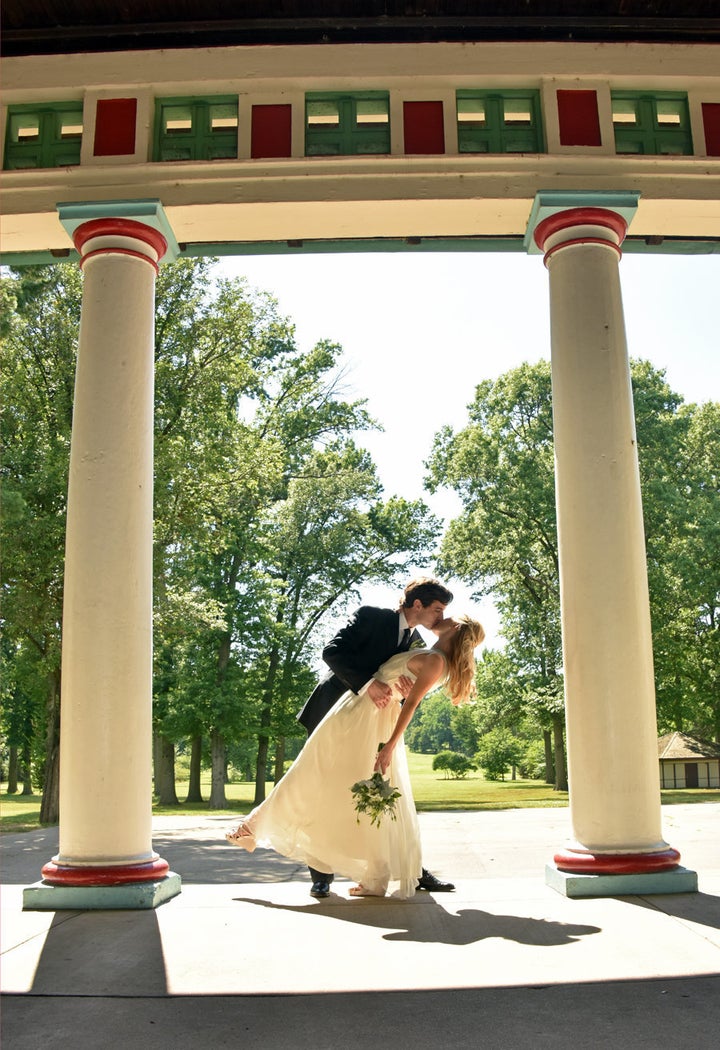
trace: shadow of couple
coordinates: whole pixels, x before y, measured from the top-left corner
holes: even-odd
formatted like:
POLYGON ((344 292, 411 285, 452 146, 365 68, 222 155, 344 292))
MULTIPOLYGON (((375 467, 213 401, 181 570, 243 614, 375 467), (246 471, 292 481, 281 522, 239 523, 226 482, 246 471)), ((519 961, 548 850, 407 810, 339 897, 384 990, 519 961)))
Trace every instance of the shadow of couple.
POLYGON ((237 902, 298 914, 312 914, 387 930, 382 939, 389 941, 403 941, 457 945, 466 945, 490 938, 498 938, 536 946, 554 946, 571 944, 581 937, 601 932, 599 927, 514 915, 497 914, 472 908, 465 908, 453 913, 448 911, 428 894, 405 901, 397 901, 390 898, 365 898, 348 900, 334 895, 321 902, 300 905, 280 904, 258 898, 244 897, 232 898, 237 902))

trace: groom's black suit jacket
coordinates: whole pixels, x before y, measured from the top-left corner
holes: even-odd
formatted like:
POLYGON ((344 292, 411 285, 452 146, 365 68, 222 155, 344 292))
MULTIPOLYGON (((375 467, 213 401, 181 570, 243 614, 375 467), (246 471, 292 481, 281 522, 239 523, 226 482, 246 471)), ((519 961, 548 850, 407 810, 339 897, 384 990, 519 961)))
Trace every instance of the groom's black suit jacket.
POLYGON ((413 642, 423 640, 417 631, 412 631, 407 644, 403 646, 398 643, 399 625, 399 611, 362 605, 353 615, 348 624, 339 631, 323 650, 323 659, 332 670, 317 686, 298 715, 298 719, 308 732, 312 732, 343 693, 349 690, 357 692, 373 677, 381 664, 394 654, 410 647, 413 642))

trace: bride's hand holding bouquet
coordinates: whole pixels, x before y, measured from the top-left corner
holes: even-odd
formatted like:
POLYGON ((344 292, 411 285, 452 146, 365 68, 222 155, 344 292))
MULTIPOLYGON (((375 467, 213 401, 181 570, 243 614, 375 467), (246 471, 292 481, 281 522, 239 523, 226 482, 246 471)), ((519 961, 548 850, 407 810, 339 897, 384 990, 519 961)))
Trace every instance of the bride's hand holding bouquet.
POLYGON ((390 765, 394 748, 394 744, 384 743, 379 748, 374 767, 374 771, 385 774, 390 765))
POLYGON ((389 757, 384 770, 380 771, 379 766, 379 755, 387 745, 381 744, 373 775, 368 779, 356 782, 350 789, 354 797, 354 804, 359 824, 361 814, 369 815, 371 825, 379 826, 383 817, 387 815, 394 821, 396 817, 395 807, 397 799, 401 798, 401 793, 390 783, 389 779, 384 779, 382 774, 389 764, 389 757))

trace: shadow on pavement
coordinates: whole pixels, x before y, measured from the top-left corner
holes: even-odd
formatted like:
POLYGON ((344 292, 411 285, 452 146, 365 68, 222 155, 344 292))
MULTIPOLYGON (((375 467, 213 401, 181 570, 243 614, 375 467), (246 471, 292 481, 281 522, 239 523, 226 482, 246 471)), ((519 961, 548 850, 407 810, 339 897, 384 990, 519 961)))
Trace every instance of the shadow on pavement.
POLYGON ((696 922, 704 926, 720 929, 720 896, 697 891, 693 893, 671 894, 660 896, 634 897, 622 898, 629 903, 637 907, 659 911, 684 921, 696 922))
POLYGON ((216 841, 209 841, 207 837, 185 837, 180 841, 176 838, 156 834, 153 838, 153 847, 169 864, 170 870, 179 874, 184 884, 224 885, 236 883, 255 882, 261 883, 289 881, 296 875, 301 874, 309 880, 306 866, 268 850, 258 850, 252 855, 224 842, 224 836, 216 841))
POLYGON ((328 898, 326 902, 296 906, 279 904, 260 899, 237 897, 236 902, 257 905, 264 908, 298 914, 310 913, 340 920, 393 931, 383 935, 383 940, 456 945, 466 945, 490 938, 501 938, 523 944, 542 946, 554 946, 572 943, 581 937, 601 932, 600 927, 569 924, 554 921, 509 915, 496 915, 476 909, 464 909, 455 914, 449 913, 431 898, 424 899, 422 910, 413 909, 412 902, 398 902, 391 899, 347 901, 342 898, 328 898), (398 925, 406 925, 406 930, 398 931, 398 925), (400 914, 407 909, 404 921, 400 914), (415 924, 411 921, 414 917, 419 921, 415 924))
POLYGON ((596 983, 526 988, 461 989, 440 991, 349 993, 327 995, 236 997, 222 996, 149 998, 131 1003, 121 999, 104 999, 100 1013, 96 1001, 83 997, 8 997, 4 1005, 4 1036, 14 1050, 39 1050, 50 1045, 101 1046, 111 1050, 153 1046, 159 1050, 197 1050, 198 1045, 214 1048, 241 1047, 273 1050, 362 1050, 373 1047, 414 1048, 441 1045, 443 1050, 467 1050, 478 1045, 500 1050, 600 1050, 616 1046, 650 1050, 667 1045, 704 1050, 716 1045, 720 983, 716 977, 596 983), (95 1031, 97 1042, 78 1042, 78 1036, 95 1031))
MULTIPOLYGON (((109 997, 165 996, 168 990, 164 957, 156 913, 152 911, 97 911, 93 912, 59 912, 55 914, 42 949, 31 990, 32 995, 109 997)), ((98 1045, 103 1045, 103 1036, 98 1032, 98 1045)))

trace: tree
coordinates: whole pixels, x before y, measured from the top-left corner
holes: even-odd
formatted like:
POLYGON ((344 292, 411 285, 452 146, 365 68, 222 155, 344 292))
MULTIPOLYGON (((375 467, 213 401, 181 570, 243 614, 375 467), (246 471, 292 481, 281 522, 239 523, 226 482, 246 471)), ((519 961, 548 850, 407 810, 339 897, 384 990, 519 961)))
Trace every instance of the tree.
MULTIPOLYGON (((552 736, 556 787, 564 787, 561 642, 559 608, 558 556, 555 518, 551 388, 549 363, 523 366, 478 386, 470 411, 470 424, 456 433, 447 427, 437 435, 429 465, 428 486, 432 492, 444 484, 458 492, 464 511, 450 525, 442 543, 441 568, 473 584, 478 594, 493 594, 502 617, 508 692, 513 697, 514 718, 531 715, 545 734, 552 736)), ((716 738, 720 729, 718 677, 720 587, 718 463, 720 459, 720 405, 687 406, 669 389, 663 374, 644 361, 631 363, 648 553, 648 569, 658 685, 658 718, 663 728, 697 724, 716 738)), ((507 704, 498 702, 502 720, 508 716, 507 704)), ((497 682, 490 691, 498 698, 504 690, 497 682)))
POLYGON ((689 731, 708 739, 720 740, 720 477, 720 404, 708 403, 702 406, 686 405, 670 391, 663 377, 641 364, 636 372, 635 395, 639 438, 641 442, 640 469, 643 484, 659 723, 660 731, 689 731))
POLYGON ((446 778, 457 779, 463 779, 471 771, 477 768, 476 764, 465 755, 452 751, 442 751, 434 757, 432 766, 433 770, 440 770, 445 772, 446 778))
POLYGON ((463 704, 452 708, 451 716, 452 745, 455 750, 469 757, 475 754, 478 744, 479 735, 477 721, 471 704, 463 704))
MULTIPOLYGON (((456 434, 446 427, 436 436, 427 481, 431 492, 443 485, 456 489, 464 505, 463 513, 450 524, 443 540, 441 562, 443 570, 475 585, 478 595, 493 594, 502 618, 503 630, 516 671, 533 677, 537 684, 546 689, 563 674, 559 606, 558 558, 555 519, 550 366, 545 361, 533 366, 524 365, 494 380, 481 383, 470 406, 470 424, 456 434)), ((561 716, 548 712, 555 725, 555 751, 560 751, 561 716)))
POLYGON ((256 802, 264 796, 272 740, 276 747, 275 778, 282 773, 285 735, 295 731, 295 710, 312 680, 310 644, 324 616, 365 579, 391 580, 414 557, 424 556, 438 526, 422 504, 381 499, 374 466, 348 436, 373 425, 361 403, 343 400, 337 361, 341 348, 324 341, 305 353, 295 346, 291 324, 278 316, 272 299, 262 296, 250 299, 243 281, 212 282, 207 270, 189 264, 159 283, 156 535, 156 726, 161 738, 157 759, 167 768, 156 776, 157 791, 174 801, 173 748, 161 744, 182 735, 210 741, 211 806, 224 806, 228 748, 257 737, 256 802))
POLYGON ((405 741, 409 750, 429 754, 450 749, 453 741, 452 726, 453 705, 443 690, 437 690, 423 699, 405 733, 405 741))
MULTIPOLYGON (((301 474, 289 482, 287 499, 276 505, 264 530, 267 545, 266 563, 277 584, 273 623, 268 626, 267 676, 263 688, 260 743, 256 779, 256 805, 264 796, 270 736, 279 742, 296 729, 295 714, 308 693, 312 677, 307 674, 311 646, 328 611, 347 604, 362 582, 391 582, 413 562, 423 557, 437 533, 438 524, 423 504, 399 499, 381 500, 375 467, 367 453, 357 448, 350 439, 338 439, 308 455, 301 474)), ((278 762, 275 779, 282 773, 278 762)))
MULTIPOLYGON (((213 755, 213 800, 223 805, 225 763, 224 734, 230 722, 248 712, 245 704, 237 702, 231 654, 239 599, 238 586, 244 566, 256 563, 251 526, 282 471, 282 452, 275 440, 265 441, 253 423, 249 406, 256 405, 279 359, 292 350, 291 333, 266 296, 250 296, 243 281, 214 281, 212 261, 186 261, 162 269, 157 287, 156 334, 155 634, 156 660, 154 722, 158 738, 156 749, 156 788, 165 801, 174 801, 174 742, 183 732, 196 739, 207 734, 213 755)), ((256 594, 260 578, 254 573, 252 581, 242 580, 245 593, 256 594)))
POLYGON ((23 667, 17 678, 25 683, 12 704, 16 716, 18 702, 26 706, 34 697, 34 711, 27 729, 38 745, 28 750, 28 778, 31 753, 36 752, 39 782, 44 786, 40 821, 52 823, 58 820, 60 658, 65 518, 74 382, 76 337, 79 322, 81 278, 76 267, 60 266, 51 269, 36 267, 2 278, 3 304, 6 308, 2 337, 0 368, 3 378, 2 430, 3 450, 2 474, 3 510, 0 531, 3 553, 3 627, 12 647, 12 661, 23 667))
MULTIPOLYGON (((422 503, 383 497, 371 458, 354 444, 354 435, 374 425, 361 402, 343 397, 338 346, 325 341, 304 352, 295 345, 293 327, 269 296, 249 292, 243 280, 216 280, 212 260, 184 260, 161 268, 157 283, 155 339, 154 669, 153 704, 155 790, 162 803, 175 804, 175 746, 180 739, 193 741, 191 796, 198 799, 201 755, 209 755, 212 771, 211 806, 224 806, 229 744, 245 763, 250 741, 255 741, 258 796, 262 795, 273 742, 276 778, 282 774, 286 736, 295 732, 295 711, 314 681, 313 660, 324 617, 351 600, 364 581, 394 582, 413 562, 425 561, 439 526, 422 503)), ((82 291, 81 276, 74 266, 24 270, 1 285, 7 310, 2 319, 5 395, 2 423, 6 454, 3 464, 6 648, 6 734, 28 774, 44 785, 43 806, 48 820, 57 820, 62 564, 75 360, 82 291)))
POLYGON ((508 729, 515 737, 528 742, 538 739, 538 734, 542 734, 542 746, 544 754, 544 776, 547 783, 554 783, 557 790, 567 790, 562 733, 563 717, 562 679, 554 677, 546 687, 538 683, 537 679, 515 660, 511 646, 502 651, 484 650, 476 676, 477 696, 473 709, 480 735, 496 728, 508 729), (554 744, 561 760, 556 776, 556 765, 553 754, 554 744))
POLYGON ((523 743, 507 729, 498 728, 492 730, 481 738, 475 761, 482 767, 488 780, 502 780, 510 767, 514 767, 521 761, 523 754, 523 743))

